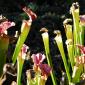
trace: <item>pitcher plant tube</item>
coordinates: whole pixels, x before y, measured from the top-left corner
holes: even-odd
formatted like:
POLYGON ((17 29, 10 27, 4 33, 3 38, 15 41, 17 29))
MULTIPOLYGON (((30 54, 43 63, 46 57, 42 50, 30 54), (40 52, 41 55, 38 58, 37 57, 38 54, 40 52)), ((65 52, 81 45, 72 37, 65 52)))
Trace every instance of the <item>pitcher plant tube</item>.
POLYGON ((7 34, 7 29, 8 29, 13 26, 15 26, 15 23, 10 21, 6 19, 6 20, 0 23, 0 76, 1 76, 3 71, 3 67, 6 62, 6 57, 9 43, 9 36, 7 34))

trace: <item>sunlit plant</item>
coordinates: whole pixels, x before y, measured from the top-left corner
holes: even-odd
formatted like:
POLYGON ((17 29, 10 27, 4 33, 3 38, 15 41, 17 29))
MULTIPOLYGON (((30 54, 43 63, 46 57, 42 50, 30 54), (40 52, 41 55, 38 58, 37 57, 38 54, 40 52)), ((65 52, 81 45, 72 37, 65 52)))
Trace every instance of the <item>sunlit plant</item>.
POLYGON ((61 54, 64 65, 66 72, 69 84, 70 85, 76 85, 76 83, 78 83, 85 79, 84 77, 85 73, 84 75, 85 69, 84 70, 85 66, 85 54, 84 56, 85 52, 84 54, 85 49, 84 44, 85 28, 85 19, 84 15, 79 16, 79 6, 77 2, 75 3, 73 3, 71 7, 70 11, 73 17, 73 24, 74 25, 69 24, 69 22, 72 22, 72 20, 71 19, 67 19, 63 22, 64 26, 67 39, 65 43, 66 43, 67 48, 67 52, 69 53, 65 53, 62 39, 62 36, 59 30, 55 32, 56 34, 55 40, 58 46, 60 53, 61 54), (66 55, 68 54, 68 60, 66 56, 66 55), (70 67, 69 65, 70 63, 70 67))
POLYGON ((17 71, 18 71, 17 74, 18 74, 17 79, 17 84, 20 85, 21 85, 21 78, 22 70, 24 62, 26 55, 26 54, 28 47, 25 45, 23 45, 26 39, 31 27, 32 21, 33 20, 37 18, 35 17, 37 17, 35 13, 32 12, 32 10, 26 7, 25 8, 24 6, 23 11, 25 11, 29 18, 29 20, 24 20, 21 27, 21 33, 18 39, 14 52, 12 59, 13 60, 13 64, 15 64, 17 59, 17 71), (23 58, 24 58, 24 59, 23 60, 23 58))
MULTIPOLYGON (((49 45, 49 37, 48 30, 45 28, 43 28, 39 31, 43 32, 42 35, 42 37, 44 45, 46 56, 49 67, 50 65, 53 69, 52 59, 51 58, 49 45)), ((51 72, 51 76, 53 84, 53 85, 57 85, 57 83, 55 75, 54 70, 51 72)))
MULTIPOLYGON (((37 18, 35 17, 37 17, 35 13, 32 12, 32 10, 26 7, 24 7, 23 10, 24 11, 26 12, 29 18, 29 20, 23 20, 21 28, 21 33, 16 44, 12 59, 13 63, 13 67, 16 63, 16 59, 17 61, 17 84, 20 85, 21 85, 21 78, 22 70, 26 54, 28 47, 29 46, 24 45, 24 43, 30 30, 31 26, 33 20, 37 18)), ((6 62, 6 58, 9 42, 9 36, 7 36, 7 29, 13 26, 15 26, 15 23, 13 22, 11 22, 6 19, 6 20, 0 23, 0 76, 1 78, 0 79, 1 83, 3 79, 2 78, 3 74, 2 76, 3 72, 3 67, 6 62)))
MULTIPOLYGON (((0 76, 2 76, 3 71, 3 67, 6 62, 6 56, 8 48, 9 42, 9 36, 7 34, 7 29, 8 29, 13 26, 15 26, 15 23, 10 21, 6 19, 0 23, 0 76)), ((3 16, 1 15, 2 20, 3 20, 3 16)))
MULTIPOLYGON (((66 73, 66 75, 68 79, 67 82, 68 80, 69 85, 76 85, 76 83, 80 83, 83 80, 85 80, 85 48, 84 44, 85 44, 84 38, 85 34, 85 15, 83 15, 79 16, 79 6, 77 2, 72 4, 70 11, 73 17, 73 25, 69 24, 69 22, 72 22, 72 19, 66 19, 63 23, 65 30, 66 37, 67 39, 65 43, 67 48, 67 51, 63 51, 65 50, 63 45, 64 45, 61 33, 59 30, 54 31, 54 32, 56 35, 56 37, 54 39, 59 49, 64 65, 66 73)), ((50 74, 52 79, 53 85, 57 85, 57 79, 55 75, 52 61, 50 53, 49 38, 49 34, 47 29, 46 28, 42 28, 40 31, 42 32, 41 36, 42 36, 46 57, 45 55, 40 53, 34 54, 31 55, 31 56, 33 63, 33 68, 28 70, 27 70, 26 74, 27 78, 27 85, 45 85, 47 80, 50 74), (47 60, 48 65, 44 63, 45 57, 47 60)), ((12 66, 13 68, 16 64, 17 66, 17 78, 16 82, 12 82, 12 85, 16 84, 18 85, 22 85, 21 80, 22 71, 25 59, 26 59, 28 50, 29 48, 28 46, 24 44, 25 41, 28 35, 31 28, 32 22, 34 20, 37 18, 36 14, 30 9, 26 7, 24 7, 23 10, 28 16, 30 18, 27 20, 23 20, 21 27, 21 32, 18 38, 14 51, 12 58, 12 66)), ((4 21, 0 22, 0 85, 6 80, 6 78, 3 73, 4 68, 3 68, 6 62, 6 58, 9 44, 10 43, 9 40, 10 37, 7 34, 7 29, 8 29, 13 26, 15 26, 15 23, 8 20, 9 19, 4 19, 4 21)))
POLYGON ((21 51, 20 51, 18 56, 17 59, 17 84, 20 85, 21 85, 21 77, 23 65, 26 58, 26 54, 28 49, 28 46, 24 44, 21 49, 21 51))
MULTIPOLYGON (((12 84, 18 83, 16 84, 18 85, 22 85, 21 80, 22 70, 25 59, 26 59, 28 46, 24 44, 25 41, 30 30, 32 22, 37 17, 35 13, 32 12, 32 10, 26 7, 24 7, 23 10, 24 11, 26 12, 29 18, 29 20, 24 20, 22 23, 21 30, 21 34, 17 36, 19 36, 19 37, 16 44, 12 59, 13 63, 12 68, 17 62, 17 80, 16 82, 12 82, 12 84)), ((52 70, 50 66, 46 64, 43 64, 44 58, 45 60, 45 56, 43 53, 43 55, 40 53, 36 54, 33 54, 31 58, 33 59, 33 64, 34 62, 33 69, 34 73, 35 71, 35 77, 33 80, 31 77, 29 73, 28 71, 27 73, 27 85, 45 85, 46 81, 52 70)), ((6 66, 10 67, 8 66, 10 65, 5 65, 5 67, 4 64, 6 63, 6 53, 8 49, 9 41, 9 37, 7 35, 7 29, 11 27, 11 26, 15 26, 15 23, 13 22, 11 22, 7 20, 3 22, 0 25, 0 68, 1 66, 0 71, 0 85, 3 83, 5 78, 1 78, 4 77, 3 71, 5 72, 7 71, 7 67, 6 66), (4 62, 1 61, 4 60, 4 62), (4 68, 2 67, 4 66, 4 68)), ((12 75, 12 74, 8 72, 8 73, 12 75)))

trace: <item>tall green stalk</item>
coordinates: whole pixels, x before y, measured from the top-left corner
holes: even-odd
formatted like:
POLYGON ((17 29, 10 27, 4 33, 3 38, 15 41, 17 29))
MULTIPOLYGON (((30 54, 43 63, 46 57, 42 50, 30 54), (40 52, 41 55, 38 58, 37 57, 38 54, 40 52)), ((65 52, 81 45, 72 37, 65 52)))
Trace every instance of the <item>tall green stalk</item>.
MULTIPOLYGON (((79 7, 78 3, 74 3, 71 8, 71 12, 73 17, 73 26, 74 24, 73 31, 74 35, 72 36, 74 36, 73 41, 74 39, 74 57, 76 57, 80 55, 80 51, 79 50, 76 46, 76 44, 83 44, 83 40, 82 35, 83 32, 80 26, 79 19, 80 21, 79 12, 79 7)), ((79 82, 82 71, 83 67, 81 63, 78 67, 79 68, 75 71, 77 72, 73 71, 73 74, 75 74, 75 77, 74 75, 72 81, 75 82, 79 82)), ((75 68, 74 67, 74 69, 75 69, 75 68)))
POLYGON ((75 64, 74 57, 74 52, 73 41, 70 39, 69 38, 66 42, 68 54, 68 58, 69 57, 72 69, 73 70, 75 64))
POLYGON ((85 32, 85 25, 82 25, 82 22, 80 22, 80 26, 79 24, 81 30, 80 33, 80 39, 81 45, 84 45, 84 40, 85 36, 84 38, 85 32))
POLYGON ((65 68, 66 72, 69 82, 71 82, 71 78, 70 71, 66 58, 64 51, 62 39, 60 31, 57 31, 57 37, 56 35, 55 40, 56 42, 58 47, 62 57, 65 68))
POLYGON ((22 85, 21 82, 22 69, 23 68, 24 60, 19 57, 18 56, 17 63, 17 83, 18 85, 22 85))
POLYGON ((3 71, 3 67, 6 62, 7 51, 8 49, 9 41, 9 37, 7 35, 3 34, 3 36, 0 36, 0 76, 2 76, 3 71))
MULTIPOLYGON (((47 60, 49 66, 53 68, 52 61, 50 54, 49 43, 49 36, 47 32, 43 33, 42 32, 42 36, 45 49, 47 60)), ((55 76, 54 71, 51 72, 51 76, 53 84, 53 85, 57 85, 57 82, 55 76)))
POLYGON ((80 33, 79 20, 80 20, 79 17, 79 7, 78 3, 73 3, 75 4, 72 4, 71 10, 70 10, 72 14, 73 18, 73 24, 74 28, 73 26, 74 29, 73 30, 74 42, 75 56, 79 55, 79 50, 78 47, 77 49, 75 45, 78 44, 80 44, 80 40, 79 37, 80 39, 79 34, 80 34, 79 31, 80 33))
POLYGON ((73 21, 70 19, 65 19, 63 23, 65 31, 65 32, 67 39, 73 39, 73 36, 72 25, 71 25, 68 23, 73 21))
POLYGON ((13 63, 14 65, 17 59, 17 55, 18 56, 21 49, 25 41, 30 30, 31 24, 33 22, 25 21, 22 23, 21 29, 21 33, 17 42, 16 47, 14 51, 13 58, 12 56, 13 63))

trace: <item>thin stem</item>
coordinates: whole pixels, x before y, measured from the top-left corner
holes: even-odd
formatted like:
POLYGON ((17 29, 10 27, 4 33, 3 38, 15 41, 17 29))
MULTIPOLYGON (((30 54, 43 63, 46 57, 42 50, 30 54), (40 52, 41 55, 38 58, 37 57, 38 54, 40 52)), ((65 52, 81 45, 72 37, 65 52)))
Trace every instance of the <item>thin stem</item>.
POLYGON ((60 52, 62 57, 65 68, 66 72, 69 82, 71 81, 71 77, 70 73, 69 69, 70 70, 68 65, 67 62, 64 51, 63 44, 61 36, 61 34, 60 34, 56 36, 55 39, 56 42, 60 52))
POLYGON ((18 58, 17 61, 17 70, 18 68, 17 72, 18 70, 17 75, 17 85, 22 85, 21 82, 21 78, 23 65, 24 61, 18 58))
POLYGON ((21 30, 22 30, 21 35, 20 35, 16 45, 16 47, 14 51, 13 58, 12 56, 13 64, 15 64, 16 63, 17 57, 18 56, 21 49, 25 41, 30 30, 30 27, 32 22, 25 21, 22 23, 21 30))
POLYGON ((73 18, 74 30, 73 29, 74 39, 74 46, 75 52, 75 56, 79 55, 79 52, 80 54, 78 47, 77 49, 75 45, 78 44, 80 44, 79 37, 80 28, 79 25, 79 7, 77 3, 76 2, 74 6, 74 3, 71 8, 71 10, 73 18))
POLYGON ((67 46, 68 56, 69 57, 72 69, 73 70, 75 64, 74 57, 74 50, 73 43, 71 39, 70 39, 66 41, 67 46))
MULTIPOLYGON (((45 49, 47 60, 47 61, 49 65, 49 66, 53 68, 52 61, 50 54, 49 43, 49 36, 47 32, 46 32, 42 34, 43 41, 45 49)), ((55 75, 53 71, 51 72, 51 76, 53 84, 53 85, 57 85, 57 83, 55 75)))

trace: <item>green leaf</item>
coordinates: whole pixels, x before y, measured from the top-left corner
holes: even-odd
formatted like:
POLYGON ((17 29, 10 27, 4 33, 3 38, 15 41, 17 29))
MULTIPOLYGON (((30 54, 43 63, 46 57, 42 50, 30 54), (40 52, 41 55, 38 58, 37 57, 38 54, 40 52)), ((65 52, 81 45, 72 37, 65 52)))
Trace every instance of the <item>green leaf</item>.
POLYGON ((67 47, 68 55, 71 65, 73 71, 73 69, 75 64, 74 57, 74 52, 73 41, 71 39, 67 39, 69 40, 66 40, 67 47))
POLYGON ((72 82, 76 83, 80 81, 80 77, 82 72, 83 72, 83 64, 80 64, 77 68, 75 65, 74 69, 72 77, 73 76, 72 82), (75 70, 75 68, 76 68, 76 69, 75 70))
POLYGON ((79 37, 80 41, 80 44, 83 45, 84 45, 84 40, 85 30, 85 26, 83 26, 80 22, 80 30, 81 28, 80 35, 80 39, 79 37))
MULTIPOLYGON (((17 61, 17 70, 18 68, 17 73, 17 83, 18 85, 22 85, 21 82, 22 69, 23 68, 24 60, 20 58, 18 58, 17 61)), ((19 57, 21 57, 20 55, 19 57)))
POLYGON ((71 82, 71 78, 70 71, 66 58, 63 45, 62 39, 60 31, 57 31, 57 37, 56 35, 55 40, 56 42, 58 47, 62 57, 65 68, 66 72, 69 82, 71 82))
POLYGON ((73 37, 72 29, 72 25, 66 25, 65 31, 66 29, 66 35, 67 39, 72 39, 73 37))
POLYGON ((18 40, 16 46, 12 59, 13 61, 13 63, 14 65, 17 59, 17 57, 25 41, 30 30, 31 22, 24 21, 22 24, 21 29, 22 30, 18 40))
POLYGON ((2 75, 3 71, 3 67, 6 62, 7 50, 8 50, 9 40, 8 36, 6 36, 5 34, 2 36, 0 36, 0 77, 2 75))
MULTIPOLYGON (((49 42, 49 36, 47 32, 43 33, 42 32, 42 36, 45 49, 47 60, 49 66, 52 67, 53 67, 52 62, 51 56, 50 55, 49 42)), ((54 72, 52 70, 51 74, 51 78, 52 78, 53 85, 57 85, 57 83, 54 72)))
POLYGON ((80 44, 80 42, 79 37, 80 39, 79 34, 80 36, 80 30, 81 32, 79 25, 79 7, 78 3, 75 3, 75 5, 73 4, 71 8, 71 12, 73 17, 73 23, 74 27, 73 32, 74 43, 75 55, 76 56, 80 54, 79 49, 75 47, 76 44, 80 44))

